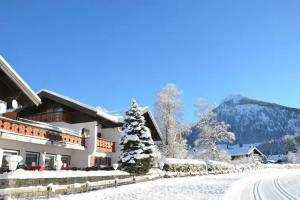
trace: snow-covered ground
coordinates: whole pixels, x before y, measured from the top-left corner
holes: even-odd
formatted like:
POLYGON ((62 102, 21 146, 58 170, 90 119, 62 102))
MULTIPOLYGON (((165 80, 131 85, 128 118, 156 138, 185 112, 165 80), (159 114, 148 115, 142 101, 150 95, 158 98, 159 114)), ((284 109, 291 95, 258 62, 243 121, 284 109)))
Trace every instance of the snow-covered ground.
POLYGON ((247 199, 252 200, 250 199, 258 200, 263 199, 280 200, 284 200, 286 199, 291 200, 295 200, 300 199, 300 169, 268 169, 243 178, 232 185, 225 195, 224 199, 228 200, 237 199, 247 199))
POLYGON ((246 174, 237 174, 231 175, 227 174, 225 175, 216 175, 204 176, 181 178, 176 178, 164 179, 136 184, 121 186, 116 188, 112 188, 89 192, 87 193, 75 194, 63 196, 59 196, 55 198, 52 198, 52 200, 56 200, 60 199, 67 200, 86 200, 84 199, 93 200, 167 200, 169 199, 174 200, 195 199, 199 200, 212 199, 221 199, 225 192, 233 182, 238 180, 246 174))
POLYGON ((84 193, 53 197, 52 200, 82 200, 86 199, 91 200, 157 200, 178 200, 193 199, 202 200, 228 199, 232 200, 237 199, 260 199, 264 197, 263 199, 295 199, 300 198, 299 192, 300 184, 300 169, 277 169, 271 168, 255 172, 242 173, 218 175, 211 175, 194 177, 176 178, 164 179, 136 184, 122 186, 115 188, 111 188, 84 193))

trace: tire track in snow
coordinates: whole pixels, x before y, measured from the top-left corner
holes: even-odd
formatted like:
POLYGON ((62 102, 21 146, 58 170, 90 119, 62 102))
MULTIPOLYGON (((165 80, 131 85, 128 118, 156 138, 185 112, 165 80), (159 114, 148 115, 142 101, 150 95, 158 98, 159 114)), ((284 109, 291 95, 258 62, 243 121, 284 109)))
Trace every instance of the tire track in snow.
POLYGON ((290 193, 283 187, 282 186, 279 181, 279 177, 276 177, 273 182, 274 187, 279 194, 283 197, 288 200, 296 200, 299 199, 295 197, 295 196, 290 193))
POLYGON ((258 180, 260 181, 256 181, 253 187, 253 192, 254 200, 262 200, 261 195, 259 190, 260 186, 262 180, 258 180))

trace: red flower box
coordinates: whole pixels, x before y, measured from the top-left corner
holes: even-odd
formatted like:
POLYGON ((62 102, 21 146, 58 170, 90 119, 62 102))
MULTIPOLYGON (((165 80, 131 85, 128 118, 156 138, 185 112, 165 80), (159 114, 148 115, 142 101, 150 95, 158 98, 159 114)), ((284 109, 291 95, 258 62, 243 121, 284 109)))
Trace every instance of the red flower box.
POLYGON ((44 165, 40 166, 33 166, 32 165, 31 170, 35 170, 44 171, 46 169, 44 165))

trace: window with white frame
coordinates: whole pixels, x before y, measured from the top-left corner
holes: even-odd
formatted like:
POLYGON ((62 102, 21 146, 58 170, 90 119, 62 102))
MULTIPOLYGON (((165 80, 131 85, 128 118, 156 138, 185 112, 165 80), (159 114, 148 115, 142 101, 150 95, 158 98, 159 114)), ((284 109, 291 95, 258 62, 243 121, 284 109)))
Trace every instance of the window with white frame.
POLYGON ((46 154, 45 161, 45 165, 46 169, 54 169, 54 165, 56 157, 56 155, 50 154, 46 154))
POLYGON ((2 163, 2 167, 7 167, 7 163, 8 164, 6 160, 6 157, 12 155, 19 155, 20 152, 17 150, 12 150, 4 149, 3 152, 2 163))
POLYGON ((26 152, 26 157, 25 162, 26 166, 30 168, 31 167, 40 165, 39 164, 39 153, 37 152, 26 152))

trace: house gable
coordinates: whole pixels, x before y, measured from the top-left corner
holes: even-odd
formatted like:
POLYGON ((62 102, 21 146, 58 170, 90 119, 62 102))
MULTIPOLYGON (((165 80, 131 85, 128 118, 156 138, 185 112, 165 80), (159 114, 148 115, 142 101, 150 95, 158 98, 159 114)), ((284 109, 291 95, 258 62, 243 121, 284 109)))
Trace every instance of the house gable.
POLYGON ((144 117, 146 122, 146 126, 150 129, 153 141, 158 141, 163 142, 163 138, 159 128, 151 112, 148 107, 143 107, 145 108, 142 108, 141 112, 144 117))
POLYGON ((18 116, 27 118, 33 120, 47 122, 65 122, 73 124, 74 123, 80 123, 85 122, 96 121, 101 124, 103 128, 109 128, 116 127, 120 126, 120 123, 109 118, 99 115, 97 109, 72 99, 48 90, 41 90, 38 94, 42 101, 42 103, 38 108, 32 107, 19 112, 18 116))
POLYGON ((38 106, 41 102, 41 100, 26 83, 16 72, 5 60, 1 55, 0 57, 0 100, 6 101, 10 101, 13 99, 17 100, 20 105, 24 107, 33 105, 38 106))

